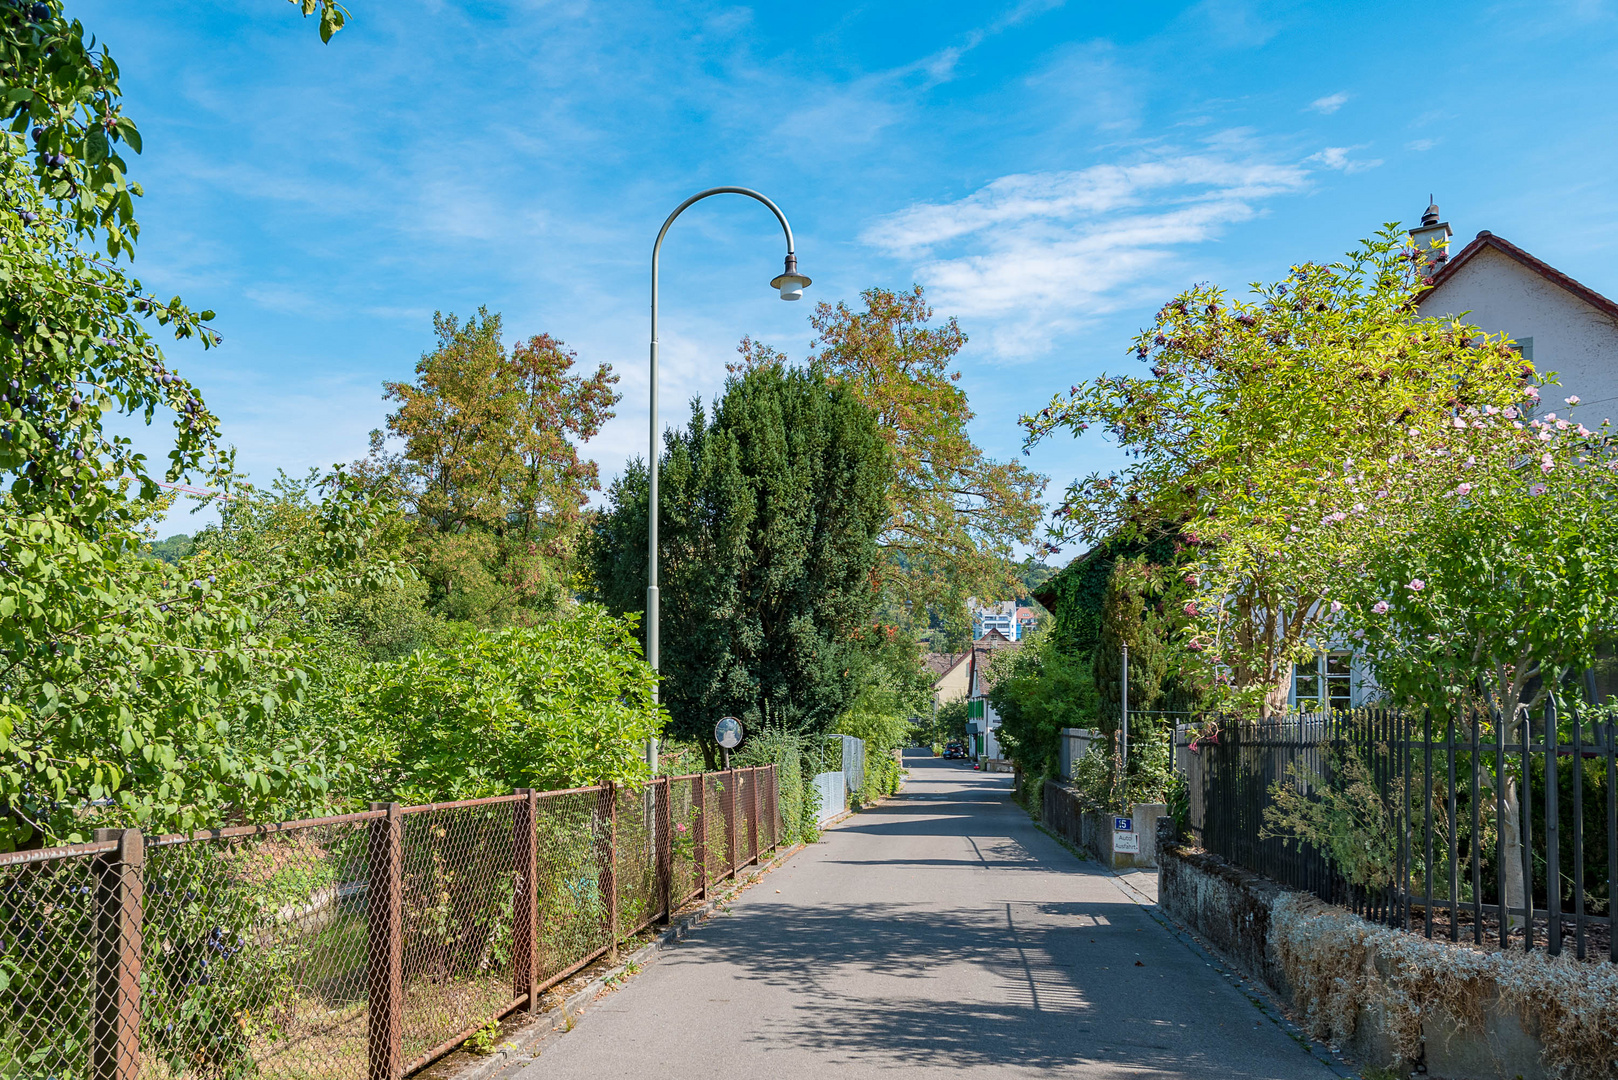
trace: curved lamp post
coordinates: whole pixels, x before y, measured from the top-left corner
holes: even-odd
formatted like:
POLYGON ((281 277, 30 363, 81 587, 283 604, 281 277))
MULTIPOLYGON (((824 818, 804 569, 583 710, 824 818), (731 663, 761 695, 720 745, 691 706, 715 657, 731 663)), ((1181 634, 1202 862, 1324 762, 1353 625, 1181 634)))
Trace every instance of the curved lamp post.
MULTIPOLYGON (((655 673, 660 668, 658 562, 658 463, 659 443, 657 366, 659 348, 658 329, 659 297, 658 276, 661 245, 672 224, 690 206, 713 195, 736 194, 749 197, 763 204, 773 213, 784 231, 787 247, 783 273, 771 280, 771 287, 777 289, 782 300, 799 300, 811 280, 798 272, 793 235, 787 219, 774 202, 758 192, 743 187, 718 187, 701 191, 682 202, 667 218, 658 234, 653 248, 651 270, 650 413, 649 433, 648 580, 646 599, 646 632, 647 658, 655 673)), ((655 773, 657 764, 657 740, 654 735, 647 743, 646 760, 655 773)), ((659 692, 654 684, 654 702, 659 692)))

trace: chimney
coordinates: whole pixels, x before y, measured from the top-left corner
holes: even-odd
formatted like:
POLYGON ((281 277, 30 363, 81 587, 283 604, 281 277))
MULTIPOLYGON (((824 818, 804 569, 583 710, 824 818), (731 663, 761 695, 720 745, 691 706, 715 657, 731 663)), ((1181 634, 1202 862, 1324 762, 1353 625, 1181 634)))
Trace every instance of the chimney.
POLYGON ((1452 234, 1448 222, 1440 222, 1440 210, 1430 194, 1430 203, 1422 217, 1420 227, 1408 230, 1414 249, 1418 252, 1417 263, 1419 278, 1429 278, 1435 276, 1447 262, 1449 240, 1452 234))

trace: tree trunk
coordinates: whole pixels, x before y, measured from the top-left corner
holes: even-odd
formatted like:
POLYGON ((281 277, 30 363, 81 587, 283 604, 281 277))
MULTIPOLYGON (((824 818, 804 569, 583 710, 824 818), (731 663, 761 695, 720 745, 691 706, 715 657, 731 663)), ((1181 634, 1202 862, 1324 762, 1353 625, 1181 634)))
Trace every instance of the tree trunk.
MULTIPOLYGON (((1497 783, 1504 783, 1504 818, 1498 824, 1503 842, 1502 849, 1505 854, 1505 865, 1498 868, 1504 888, 1507 908, 1526 908, 1521 826, 1521 805, 1515 779, 1507 775, 1497 777, 1497 783)), ((1514 930, 1523 928, 1526 922, 1521 915, 1511 914, 1505 925, 1514 930)))
POLYGON ((1288 706, 1291 687, 1291 672, 1288 668, 1267 689, 1261 708, 1261 719, 1268 719, 1284 715, 1288 706))

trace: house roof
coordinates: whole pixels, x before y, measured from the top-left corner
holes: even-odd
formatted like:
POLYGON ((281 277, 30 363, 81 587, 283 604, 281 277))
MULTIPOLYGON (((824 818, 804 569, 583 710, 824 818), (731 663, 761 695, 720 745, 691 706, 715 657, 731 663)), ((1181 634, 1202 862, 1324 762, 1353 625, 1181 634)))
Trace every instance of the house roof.
POLYGON ((923 657, 923 663, 933 675, 935 684, 951 671, 957 667, 971 655, 967 652, 959 653, 926 653, 923 657))
POLYGON ((989 663, 995 653, 1005 650, 1018 648, 1021 643, 1007 638, 997 630, 991 629, 973 642, 971 654, 973 663, 973 672, 975 684, 971 689, 975 693, 985 693, 994 685, 990 674, 989 663))
POLYGON ((1453 257, 1434 275, 1433 284, 1427 295, 1432 295, 1456 275, 1463 266, 1485 249, 1492 249, 1504 255, 1613 318, 1618 320, 1618 303, 1575 280, 1519 247, 1485 230, 1478 233, 1475 239, 1453 257))

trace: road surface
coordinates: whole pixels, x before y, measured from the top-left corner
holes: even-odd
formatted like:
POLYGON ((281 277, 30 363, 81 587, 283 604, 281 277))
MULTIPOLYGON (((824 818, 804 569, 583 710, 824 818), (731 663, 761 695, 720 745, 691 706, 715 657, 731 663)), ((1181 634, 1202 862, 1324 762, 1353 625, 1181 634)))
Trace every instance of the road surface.
POLYGON ((549 1042, 520 1080, 711 1077, 786 1080, 891 1076, 897 1069, 915 1077, 1093 1077, 1315 1080, 1346 1075, 1318 1060, 1144 908, 1140 896, 1042 834, 1008 798, 1009 777, 975 774, 969 767, 928 757, 906 760, 911 773, 905 796, 849 819, 763 880, 616 992, 596 1000, 571 1032, 549 1042))

